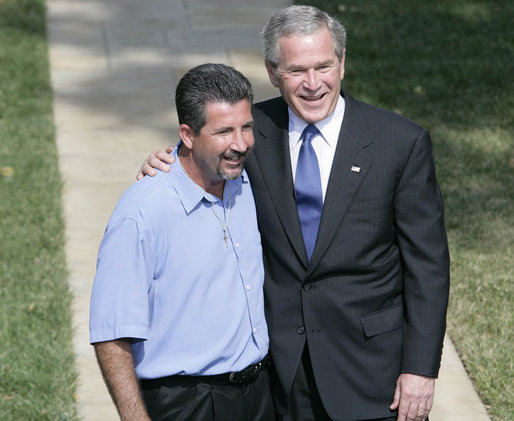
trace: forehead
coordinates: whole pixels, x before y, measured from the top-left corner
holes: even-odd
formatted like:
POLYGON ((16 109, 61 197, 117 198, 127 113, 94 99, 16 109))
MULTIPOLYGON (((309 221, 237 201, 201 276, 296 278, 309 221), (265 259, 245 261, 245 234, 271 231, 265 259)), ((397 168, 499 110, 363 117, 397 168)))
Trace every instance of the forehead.
POLYGON ((233 104, 228 102, 207 102, 205 107, 206 115, 206 125, 217 126, 226 126, 235 127, 244 125, 251 121, 252 121, 251 107, 249 102, 246 98, 233 104))
POLYGON ((337 56, 335 50, 335 43, 328 29, 325 26, 312 33, 302 35, 295 34, 280 37, 278 41, 279 53, 279 66, 288 66, 298 64, 325 62, 337 60, 337 56))

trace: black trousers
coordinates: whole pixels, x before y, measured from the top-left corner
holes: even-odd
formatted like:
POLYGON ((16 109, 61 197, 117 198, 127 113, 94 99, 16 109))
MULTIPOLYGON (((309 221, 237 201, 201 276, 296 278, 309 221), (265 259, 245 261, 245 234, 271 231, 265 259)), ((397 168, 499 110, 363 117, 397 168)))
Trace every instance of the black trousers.
MULTIPOLYGON (((293 384, 290 397, 290 403, 287 414, 283 416, 277 415, 277 421, 333 421, 326 412, 316 385, 313 371, 307 346, 306 345, 293 384)), ((365 421, 397 421, 397 416, 370 420, 365 421)))
POLYGON ((263 370, 253 381, 241 384, 237 383, 223 383, 214 381, 200 382, 193 378, 186 376, 174 376, 162 379, 141 382, 143 396, 147 410, 152 421, 274 421, 275 417, 273 407, 268 370, 263 370))

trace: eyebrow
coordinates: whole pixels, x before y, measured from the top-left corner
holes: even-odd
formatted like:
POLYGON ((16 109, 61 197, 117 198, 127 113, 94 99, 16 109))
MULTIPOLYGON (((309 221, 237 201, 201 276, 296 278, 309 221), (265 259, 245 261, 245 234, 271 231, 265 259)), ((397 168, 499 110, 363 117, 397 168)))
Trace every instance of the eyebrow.
MULTIPOLYGON (((239 126, 233 126, 227 125, 229 126, 223 126, 218 128, 214 128, 212 132, 215 133, 216 133, 227 130, 231 130, 239 126)), ((252 126, 254 125, 254 119, 246 121, 243 125, 242 123, 241 127, 252 126)))
POLYGON ((325 60, 327 61, 323 61, 313 64, 315 65, 309 66, 305 66, 297 64, 292 64, 286 68, 284 68, 285 71, 289 71, 292 69, 305 69, 321 67, 327 65, 331 65, 338 64, 331 60, 325 60))

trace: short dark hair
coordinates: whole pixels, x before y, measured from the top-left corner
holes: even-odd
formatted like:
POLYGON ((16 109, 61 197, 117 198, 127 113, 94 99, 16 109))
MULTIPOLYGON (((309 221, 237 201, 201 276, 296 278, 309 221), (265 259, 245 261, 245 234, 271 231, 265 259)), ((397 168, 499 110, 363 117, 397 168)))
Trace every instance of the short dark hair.
POLYGON ((225 102, 230 104, 234 104, 245 99, 251 104, 253 103, 253 94, 251 85, 248 79, 241 73, 232 67, 222 64, 207 63, 195 67, 189 70, 181 79, 177 86, 175 93, 175 101, 179 124, 185 124, 189 126, 195 134, 198 134, 206 123, 206 104, 210 103, 225 102))

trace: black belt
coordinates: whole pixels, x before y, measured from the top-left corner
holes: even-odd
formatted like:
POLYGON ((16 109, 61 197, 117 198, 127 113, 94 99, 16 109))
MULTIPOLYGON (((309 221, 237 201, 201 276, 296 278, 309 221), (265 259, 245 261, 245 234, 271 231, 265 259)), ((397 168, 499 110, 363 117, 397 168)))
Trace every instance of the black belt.
POLYGON ((155 379, 141 380, 141 384, 144 389, 157 387, 166 382, 183 381, 201 383, 235 384, 241 384, 248 383, 257 378, 261 371, 267 368, 271 363, 271 358, 268 354, 264 359, 257 363, 249 366, 238 372, 234 372, 215 375, 176 375, 155 379))

